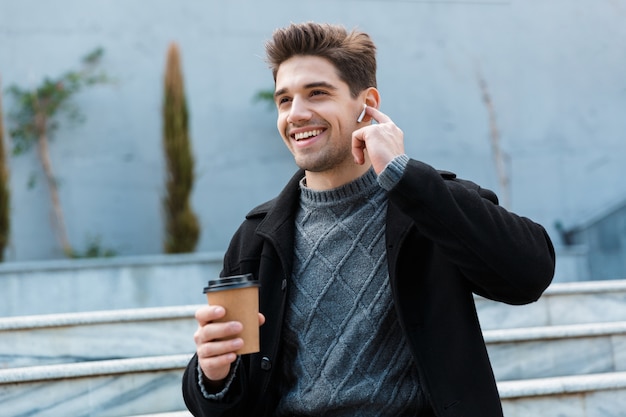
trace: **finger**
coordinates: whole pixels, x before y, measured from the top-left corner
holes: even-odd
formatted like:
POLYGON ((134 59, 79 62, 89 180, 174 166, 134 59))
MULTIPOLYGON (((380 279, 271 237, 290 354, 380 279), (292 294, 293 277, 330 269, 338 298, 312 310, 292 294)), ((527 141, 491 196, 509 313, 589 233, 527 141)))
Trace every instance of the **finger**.
POLYGON ((236 351, 242 348, 244 344, 243 339, 239 338, 220 341, 213 341, 198 345, 196 351, 199 363, 205 376, 210 380, 218 381, 224 379, 227 375, 231 364, 235 361, 237 356, 236 351))
POLYGON ((259 326, 262 326, 265 322, 265 317, 262 313, 258 313, 259 317, 259 326))
POLYGON ((221 356, 228 355, 242 348, 244 344, 243 338, 235 338, 227 340, 220 341, 216 341, 204 343, 197 346, 197 353, 199 358, 209 358, 221 356))
POLYGON ((234 352, 229 352, 224 354, 216 356, 204 356, 198 355, 198 359, 205 375, 211 379, 221 379, 219 378, 212 377, 208 374, 214 373, 211 371, 218 371, 219 373, 219 368, 228 367, 236 360, 237 356, 234 352))
POLYGON ((366 114, 370 116, 378 123, 385 123, 392 122, 392 119, 382 112, 376 108, 369 106, 367 106, 366 110, 366 114))
POLYGON ((237 355, 231 352, 223 355, 210 357, 202 357, 198 354, 198 361, 204 375, 211 381, 220 381, 226 378, 230 369, 232 363, 236 361, 237 355))
POLYGON ((194 340, 197 345, 218 340, 231 339, 243 331, 243 326, 240 322, 234 321, 229 322, 219 323, 210 323, 203 326, 199 326, 194 334, 194 340))
POLYGON ((226 314, 225 310, 222 306, 214 305, 211 306, 207 305, 199 308, 195 313, 195 317, 199 325, 202 326, 211 322, 218 319, 222 318, 226 314))
POLYGON ((355 130, 352 134, 352 152, 354 159, 355 163, 361 165, 365 162, 365 156, 364 151, 366 148, 365 135, 365 131, 366 127, 359 129, 355 130))

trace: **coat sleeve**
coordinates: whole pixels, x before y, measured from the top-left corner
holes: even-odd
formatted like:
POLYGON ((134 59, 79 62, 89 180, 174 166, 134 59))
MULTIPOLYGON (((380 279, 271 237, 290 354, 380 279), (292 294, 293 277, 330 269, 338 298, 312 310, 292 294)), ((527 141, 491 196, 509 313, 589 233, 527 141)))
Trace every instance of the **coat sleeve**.
POLYGON ((495 194, 471 182, 457 179, 454 174, 439 172, 427 164, 410 159, 400 180, 389 192, 389 199, 414 221, 420 233, 440 247, 471 284, 475 292, 488 298, 512 304, 523 304, 537 300, 550 283, 554 274, 555 256, 553 245, 544 228, 529 219, 510 212, 498 205, 495 194))
MULTIPOLYGON (((183 398, 188 409, 195 417, 246 417, 251 415, 249 409, 255 405, 250 402, 249 395, 248 372, 250 365, 248 355, 240 356, 236 363, 236 367, 230 371, 235 375, 223 398, 215 399, 208 399, 204 394, 200 385, 197 355, 194 355, 188 364, 184 373, 182 381, 183 398)), ((253 239, 255 229, 259 221, 244 221, 232 238, 224 257, 224 267, 219 276, 224 276, 244 273, 241 269, 242 259, 249 260, 246 254, 258 252, 260 243, 257 239, 253 239)), ((249 217, 256 217, 253 212, 249 217)))
MULTIPOLYGON (((235 417, 244 416, 240 409, 242 400, 243 384, 241 376, 243 372, 242 367, 242 361, 236 361, 237 369, 231 369, 231 373, 234 373, 234 378, 224 395, 219 398, 210 399, 206 397, 200 384, 200 374, 197 354, 194 354, 187 366, 183 375, 182 382, 182 393, 185 404, 193 416, 198 417, 235 417)), ((234 271, 229 271, 228 260, 233 257, 232 252, 236 252, 237 243, 240 239, 240 229, 233 237, 224 258, 224 267, 219 276, 230 275, 234 271)))
MULTIPOLYGON (((183 375, 182 385, 182 389, 184 401, 189 411, 196 417, 228 417, 243 416, 240 409, 241 387, 241 378, 235 377, 232 384, 224 397, 219 399, 207 399, 203 393, 199 381, 198 360, 195 354, 188 364, 183 375)), ((237 372, 242 371, 238 368, 237 372)))

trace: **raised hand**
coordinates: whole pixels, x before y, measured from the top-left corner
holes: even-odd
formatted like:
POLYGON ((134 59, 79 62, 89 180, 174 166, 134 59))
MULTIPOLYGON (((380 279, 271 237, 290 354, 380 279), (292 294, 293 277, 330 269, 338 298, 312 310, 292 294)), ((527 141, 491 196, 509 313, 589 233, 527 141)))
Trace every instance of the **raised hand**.
POLYGON ((373 107, 367 106, 365 110, 365 121, 374 119, 377 123, 375 124, 370 124, 354 131, 352 135, 352 152, 356 163, 361 164, 365 163, 365 149, 376 173, 379 175, 389 162, 398 155, 404 154, 404 142, 402 130, 385 114, 373 107))

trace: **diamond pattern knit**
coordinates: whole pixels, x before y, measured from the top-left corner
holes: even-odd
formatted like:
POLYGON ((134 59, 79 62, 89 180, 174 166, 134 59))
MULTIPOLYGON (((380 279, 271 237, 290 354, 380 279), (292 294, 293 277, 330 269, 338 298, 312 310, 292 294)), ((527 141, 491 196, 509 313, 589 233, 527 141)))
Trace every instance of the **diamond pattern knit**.
POLYGON ((284 330, 283 396, 276 416, 416 416, 420 394, 416 370, 393 308, 385 250, 386 193, 378 184, 376 174, 371 170, 362 177, 342 187, 327 191, 314 191, 302 186, 300 210, 297 215, 293 281, 290 291, 284 330))

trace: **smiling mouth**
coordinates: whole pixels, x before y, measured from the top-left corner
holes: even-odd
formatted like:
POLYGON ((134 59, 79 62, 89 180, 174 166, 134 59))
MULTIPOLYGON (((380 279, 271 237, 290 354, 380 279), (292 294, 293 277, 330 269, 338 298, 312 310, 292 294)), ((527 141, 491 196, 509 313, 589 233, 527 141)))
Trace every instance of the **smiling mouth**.
POLYGON ((304 140, 309 138, 314 137, 320 134, 325 130, 321 129, 316 129, 314 130, 313 130, 302 132, 297 133, 293 135, 293 138, 297 141, 304 140))

